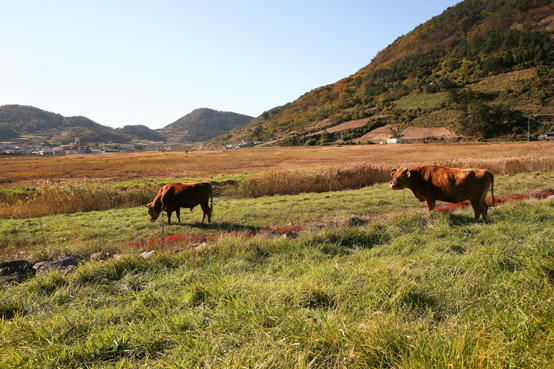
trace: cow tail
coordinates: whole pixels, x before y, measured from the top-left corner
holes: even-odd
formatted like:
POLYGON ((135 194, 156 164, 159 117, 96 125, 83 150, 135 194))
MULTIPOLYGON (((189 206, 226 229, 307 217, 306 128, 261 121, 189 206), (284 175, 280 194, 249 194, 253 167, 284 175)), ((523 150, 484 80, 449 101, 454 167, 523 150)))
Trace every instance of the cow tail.
POLYGON ((213 193, 212 191, 211 196, 210 212, 210 216, 213 216, 213 193))
POLYGON ((492 207, 495 207, 494 187, 494 175, 490 172, 488 172, 488 174, 491 180, 491 187, 492 203, 491 202, 492 207))

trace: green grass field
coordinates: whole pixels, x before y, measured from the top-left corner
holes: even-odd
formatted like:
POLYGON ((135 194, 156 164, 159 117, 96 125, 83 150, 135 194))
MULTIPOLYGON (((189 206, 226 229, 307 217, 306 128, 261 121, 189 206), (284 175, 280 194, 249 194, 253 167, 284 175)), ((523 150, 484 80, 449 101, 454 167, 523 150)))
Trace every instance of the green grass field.
MULTIPOLYGON (((471 209, 429 215, 410 192, 392 192, 385 183, 356 190, 244 199, 215 198, 213 224, 200 224, 201 210, 182 214, 183 224, 150 223, 144 207, 55 215, 29 219, 3 219, 0 225, 0 247, 4 261, 18 257, 33 260, 56 259, 65 256, 79 256, 84 262, 66 276, 56 271, 13 285, 3 285, 0 290, 0 368, 78 367, 233 368, 419 368, 423 367, 482 368, 542 368, 554 366, 554 200, 511 201, 489 212, 490 224, 474 223, 471 209), (95 251, 109 251, 119 257, 95 263, 86 261, 95 251), (261 231, 285 227, 297 230, 285 236, 261 231), (142 259, 140 251, 156 250, 154 258, 142 259), (189 241, 159 243, 172 235, 189 241)), ((495 197, 552 189, 553 171, 496 176, 495 197)))
POLYGON ((427 93, 413 94, 403 97, 396 101, 395 100, 394 106, 399 109, 409 110, 410 109, 430 109, 439 107, 441 104, 446 103, 448 94, 442 92, 440 93, 427 93))

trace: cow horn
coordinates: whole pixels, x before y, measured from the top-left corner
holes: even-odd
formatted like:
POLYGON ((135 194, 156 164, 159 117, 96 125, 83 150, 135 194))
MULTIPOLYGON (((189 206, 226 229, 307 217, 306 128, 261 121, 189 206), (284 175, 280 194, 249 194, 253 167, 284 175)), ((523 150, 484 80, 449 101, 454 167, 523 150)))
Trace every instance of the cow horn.
POLYGON ((395 168, 392 168, 390 172, 390 174, 393 174, 394 171, 394 173, 399 169, 395 168))

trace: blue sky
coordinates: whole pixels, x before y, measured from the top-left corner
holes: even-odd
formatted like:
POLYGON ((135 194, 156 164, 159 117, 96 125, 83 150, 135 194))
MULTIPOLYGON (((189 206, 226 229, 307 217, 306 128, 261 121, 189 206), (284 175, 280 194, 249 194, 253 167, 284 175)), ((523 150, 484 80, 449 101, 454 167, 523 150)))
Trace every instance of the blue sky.
POLYGON ((377 53, 395 40, 460 0, 383 0, 379 1, 337 0, 270 0, 133 1, 113 0, 1 0, 0 8, 0 105, 12 104, 29 105, 65 116, 85 116, 100 124, 113 127, 140 124, 155 129, 164 127, 197 108, 208 108, 256 116, 270 109, 293 101, 310 90, 333 83, 354 73, 371 62, 377 53))

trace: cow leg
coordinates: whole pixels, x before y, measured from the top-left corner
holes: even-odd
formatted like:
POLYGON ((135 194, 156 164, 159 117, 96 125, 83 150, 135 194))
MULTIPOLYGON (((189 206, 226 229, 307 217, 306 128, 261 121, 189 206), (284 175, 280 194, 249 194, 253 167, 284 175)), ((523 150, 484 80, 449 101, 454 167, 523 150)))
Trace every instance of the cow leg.
POLYGON ((211 214, 210 209, 207 203, 202 203, 201 206, 203 212, 203 216, 201 222, 203 222, 206 217, 207 215, 208 217, 208 224, 211 220, 211 214))
MULTIPOLYGON (((474 220, 477 222, 482 212, 482 205, 480 201, 470 200, 472 207, 474 211, 474 220)), ((486 217, 486 215, 483 216, 486 217)))
POLYGON ((433 211, 435 208, 435 199, 433 198, 427 198, 426 201, 427 208, 429 213, 433 211))
POLYGON ((167 210, 168 224, 170 224, 171 216, 172 211, 167 210))
POLYGON ((177 218, 179 223, 181 223, 180 216, 180 208, 178 208, 175 210, 177 218))
POLYGON ((484 196, 481 200, 481 212, 483 219, 483 220, 486 224, 487 221, 486 216, 487 218, 488 206, 486 202, 486 196, 484 196))
POLYGON ((488 210, 488 206, 485 199, 484 201, 483 199, 482 204, 482 214, 484 222, 487 223, 487 218, 486 220, 488 210))

